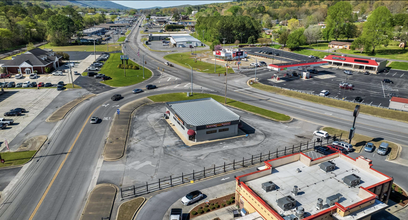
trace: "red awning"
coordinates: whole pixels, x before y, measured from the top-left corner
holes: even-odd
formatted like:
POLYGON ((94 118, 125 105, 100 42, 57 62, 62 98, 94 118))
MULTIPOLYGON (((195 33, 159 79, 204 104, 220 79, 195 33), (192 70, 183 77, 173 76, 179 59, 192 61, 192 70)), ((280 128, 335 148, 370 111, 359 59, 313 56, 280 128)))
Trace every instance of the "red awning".
POLYGON ((195 131, 191 129, 190 128, 187 132, 188 135, 190 136, 195 135, 195 131))
POLYGON ((170 114, 170 111, 166 111, 166 114, 170 114))

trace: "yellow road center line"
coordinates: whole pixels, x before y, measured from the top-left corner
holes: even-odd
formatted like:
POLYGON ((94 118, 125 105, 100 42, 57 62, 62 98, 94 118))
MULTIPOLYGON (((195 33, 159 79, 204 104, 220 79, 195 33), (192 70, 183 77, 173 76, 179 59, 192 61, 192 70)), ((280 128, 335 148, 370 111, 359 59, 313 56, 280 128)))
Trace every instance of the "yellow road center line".
POLYGON ((85 126, 88 122, 90 118, 93 114, 99 107, 97 107, 88 117, 81 129, 70 148, 66 156, 60 165, 57 171, 54 175, 46 190, 41 198, 33 212, 30 217, 29 220, 32 220, 40 207, 50 189, 59 173, 64 165, 73 148, 82 132, 85 126))

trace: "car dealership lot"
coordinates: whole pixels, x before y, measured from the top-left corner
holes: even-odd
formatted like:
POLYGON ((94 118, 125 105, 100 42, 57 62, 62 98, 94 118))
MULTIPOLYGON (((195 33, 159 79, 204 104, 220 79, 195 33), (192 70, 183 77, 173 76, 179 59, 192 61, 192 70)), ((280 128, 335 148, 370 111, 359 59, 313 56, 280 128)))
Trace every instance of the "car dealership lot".
POLYGON ((284 74, 294 72, 300 72, 300 70, 290 70, 277 72, 275 71, 270 71, 259 76, 261 82, 267 84, 296 90, 300 90, 318 95, 323 90, 329 90, 329 97, 334 97, 347 100, 353 100, 357 97, 361 97, 363 99, 363 103, 375 105, 388 106, 391 96, 408 97, 408 78, 396 76, 404 74, 400 72, 393 76, 389 74, 385 75, 385 73, 365 75, 362 73, 352 72, 352 75, 348 75, 344 74, 342 69, 332 68, 314 68, 320 71, 318 74, 310 74, 314 77, 306 80, 295 77, 284 77, 284 74), (342 82, 354 84, 354 90, 342 89, 338 86, 342 82), (279 83, 270 78, 276 73, 280 78, 279 83), (384 79, 391 79, 395 84, 387 83, 381 83, 384 79))

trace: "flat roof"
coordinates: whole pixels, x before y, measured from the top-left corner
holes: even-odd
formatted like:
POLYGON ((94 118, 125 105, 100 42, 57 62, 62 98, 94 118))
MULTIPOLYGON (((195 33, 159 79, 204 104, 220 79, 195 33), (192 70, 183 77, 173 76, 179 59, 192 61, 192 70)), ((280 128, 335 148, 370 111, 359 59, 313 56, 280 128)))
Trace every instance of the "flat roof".
POLYGON ((305 212, 305 217, 316 214, 322 211, 316 209, 317 199, 319 198, 323 199, 323 211, 329 207, 326 203, 326 198, 337 194, 341 194, 341 198, 338 203, 346 207, 361 201, 365 199, 358 196, 359 192, 359 187, 367 187, 388 179, 386 177, 382 178, 375 176, 340 157, 329 160, 336 164, 336 170, 326 173, 319 168, 320 163, 313 165, 309 167, 300 161, 293 162, 288 164, 272 168, 272 174, 244 182, 246 185, 251 188, 254 192, 274 209, 278 213, 282 215, 288 215, 293 214, 293 210, 284 211, 277 205, 277 200, 286 196, 290 196, 297 201, 297 207, 302 206, 305 212), (350 187, 343 182, 343 177, 354 174, 361 178, 361 183, 355 187, 350 187), (276 184, 277 190, 266 192, 262 189, 262 183, 270 181, 276 184), (293 196, 291 192, 296 185, 298 188, 298 196, 293 196), (302 172, 297 172, 298 167, 302 172))
POLYGON ((205 99, 185 100, 186 101, 167 102, 166 104, 169 108, 173 109, 177 115, 179 117, 186 123, 190 125, 196 126, 209 125, 240 120, 240 116, 235 113, 218 102, 211 98, 203 98, 205 99))
POLYGON ((201 41, 195 38, 190 35, 171 35, 172 38, 177 42, 186 41, 190 41, 199 42, 201 41))
POLYGON ((317 61, 313 62, 299 62, 285 63, 275 64, 271 64, 268 66, 274 67, 285 68, 290 67, 294 67, 298 66, 299 67, 313 65, 320 65, 327 64, 327 61, 317 61))
POLYGON ((329 55, 325 57, 324 56, 323 60, 328 61, 344 63, 351 63, 363 65, 372 66, 379 66, 379 63, 385 61, 387 61, 386 60, 374 58, 367 58, 353 57, 347 56, 333 55, 329 55))

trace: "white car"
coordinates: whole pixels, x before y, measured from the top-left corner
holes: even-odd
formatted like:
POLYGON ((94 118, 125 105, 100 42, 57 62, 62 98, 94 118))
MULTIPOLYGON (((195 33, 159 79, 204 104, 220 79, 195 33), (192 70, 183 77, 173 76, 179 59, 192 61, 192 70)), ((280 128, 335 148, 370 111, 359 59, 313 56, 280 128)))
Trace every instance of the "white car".
POLYGON ((197 190, 189 193, 181 199, 182 204, 187 205, 189 205, 205 197, 204 196, 200 191, 199 191, 197 190))
POLYGON ((24 88, 31 87, 31 85, 30 81, 27 81, 23 83, 22 87, 24 88))
POLYGON ((324 137, 325 138, 329 137, 329 135, 326 131, 320 130, 316 130, 318 131, 314 131, 313 134, 314 135, 320 137, 324 137))
POLYGON ((322 90, 319 95, 322 96, 327 96, 331 93, 327 90, 322 90))
POLYGON ((309 55, 309 58, 315 58, 315 56, 311 55, 309 55))
POLYGON ((259 63, 251 63, 250 66, 254 66, 259 67, 260 66, 259 63))
POLYGON ((98 123, 99 119, 98 117, 91 117, 90 123, 93 124, 94 124, 98 123))
POLYGON ((51 74, 54 76, 62 76, 63 75, 62 71, 56 71, 51 74))
POLYGON ((22 79, 23 77, 23 75, 21 74, 16 74, 15 77, 17 79, 22 79))
POLYGON ((32 79, 36 79, 37 78, 37 74, 33 73, 31 74, 30 74, 29 78, 32 79))

